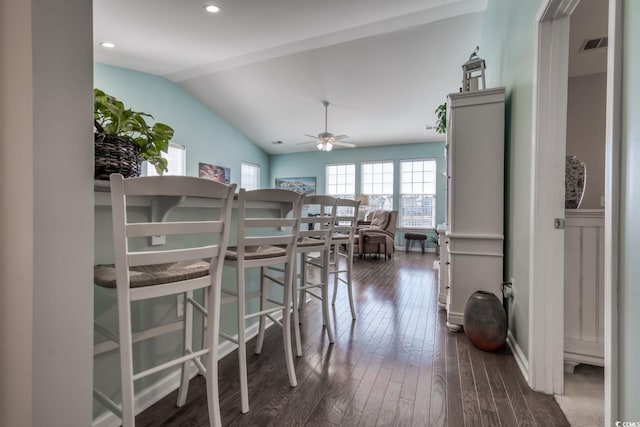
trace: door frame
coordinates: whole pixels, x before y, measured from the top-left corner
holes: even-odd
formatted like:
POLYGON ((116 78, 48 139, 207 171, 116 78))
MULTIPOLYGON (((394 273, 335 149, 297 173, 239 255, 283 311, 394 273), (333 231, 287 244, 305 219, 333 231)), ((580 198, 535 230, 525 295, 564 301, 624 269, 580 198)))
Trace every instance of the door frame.
POLYGON ((564 231, 553 226, 556 218, 564 219, 564 179, 566 144, 569 38, 569 18, 580 0, 545 0, 538 11, 535 22, 533 96, 532 175, 529 280, 530 289, 529 354, 529 384, 533 389, 548 393, 563 394, 564 303, 564 287, 558 285, 564 283, 564 231))
POLYGON ((604 280, 605 305, 604 309, 605 335, 605 413, 604 417, 605 425, 613 425, 618 418, 618 296, 619 237, 621 150, 622 86, 622 18, 623 0, 609 0, 607 70, 605 172, 605 246, 604 261, 605 265, 604 280))
MULTIPOLYGON (((580 0, 544 0, 536 16, 534 46, 532 176, 531 223, 530 234, 530 299, 528 380, 531 387, 544 392, 561 394, 563 390, 564 308, 564 286, 557 285, 564 282, 564 233, 553 228, 553 218, 564 218, 564 191, 559 201, 559 189, 564 189, 564 157, 566 149, 566 126, 568 71, 569 18, 580 0)), ((605 424, 612 425, 617 418, 618 384, 618 347, 617 298, 620 185, 621 80, 622 39, 622 0, 609 0, 606 114, 605 201, 605 377, 605 424)))

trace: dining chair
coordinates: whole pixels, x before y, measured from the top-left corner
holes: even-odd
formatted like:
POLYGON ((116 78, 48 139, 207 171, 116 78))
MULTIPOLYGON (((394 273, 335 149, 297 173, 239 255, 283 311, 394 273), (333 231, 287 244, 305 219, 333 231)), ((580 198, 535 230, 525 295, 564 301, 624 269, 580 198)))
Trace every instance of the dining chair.
MULTIPOLYGON (((238 195, 237 224, 237 245, 227 249, 224 264, 236 269, 236 289, 222 289, 223 295, 222 304, 237 303, 237 339, 225 333, 220 333, 221 337, 238 345, 241 409, 244 414, 249 411, 246 351, 246 322, 255 318, 259 318, 259 330, 264 331, 266 319, 283 328, 284 355, 290 385, 294 388, 297 384, 292 355, 290 315, 292 300, 292 287, 297 240, 299 230, 302 195, 292 191, 280 189, 264 189, 248 191, 241 188, 238 195), (257 291, 247 292, 247 270, 260 267, 259 287, 257 291), (266 267, 282 264, 284 275, 281 280, 266 273, 266 267), (247 310, 247 300, 260 299, 257 310, 247 310), (280 300, 270 288, 273 283, 280 292, 280 300), (278 312, 283 315, 281 321, 275 316, 278 312)), ((260 353, 263 336, 259 336, 256 354, 260 353)))
MULTIPOLYGON (((192 361, 205 377, 208 404, 209 426, 221 426, 218 390, 218 344, 216 339, 219 323, 221 277, 224 258, 229 240, 230 218, 235 185, 227 185, 194 177, 176 176, 141 177, 124 179, 121 174, 111 174, 110 179, 113 227, 114 264, 94 266, 94 283, 116 293, 118 320, 117 333, 99 324, 94 325, 97 333, 118 343, 120 358, 121 405, 102 392, 94 389, 94 397, 121 418, 123 427, 135 426, 135 381, 178 365, 182 367, 183 379, 177 405, 183 405, 189 377, 185 375, 192 361), (185 315, 181 322, 185 347, 169 361, 135 372, 133 364, 133 344, 157 335, 148 333, 152 329, 132 332, 132 307, 134 302, 180 294, 184 296, 185 315), (127 207, 140 198, 161 198, 165 200, 180 200, 188 197, 199 201, 203 218, 184 221, 159 221, 149 220, 137 221, 139 215, 127 207), (201 312, 203 307, 192 298, 193 290, 206 289, 208 313, 202 313, 208 332, 200 349, 191 349, 192 326, 192 307, 201 312), (145 242, 155 236, 166 236, 167 244, 150 247, 145 242)), ((159 331, 160 324, 152 330, 159 331)))
POLYGON ((338 198, 336 204, 336 216, 334 229, 331 242, 333 249, 334 257, 333 268, 329 273, 334 275, 334 287, 332 300, 332 304, 335 305, 338 288, 338 283, 343 283, 347 285, 348 296, 353 321, 356 319, 356 313, 353 295, 352 276, 354 249, 354 238, 357 226, 357 219, 360 201, 338 198), (344 267, 341 267, 340 258, 344 258, 344 267), (342 272, 346 274, 346 278, 341 276, 342 272))

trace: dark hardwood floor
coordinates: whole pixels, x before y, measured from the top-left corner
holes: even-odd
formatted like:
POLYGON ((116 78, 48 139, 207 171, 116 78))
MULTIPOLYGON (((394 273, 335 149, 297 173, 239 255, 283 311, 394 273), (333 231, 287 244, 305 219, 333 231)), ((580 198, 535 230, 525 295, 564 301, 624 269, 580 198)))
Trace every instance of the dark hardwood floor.
MULTIPOLYGON (((321 328, 320 304, 315 300, 307 305, 302 330, 303 356, 296 359, 297 387, 289 387, 282 351, 282 335, 279 328, 270 328, 266 335, 262 355, 252 355, 255 338, 248 343, 248 360, 250 411, 246 415, 240 412, 236 352, 221 360, 219 381, 223 424, 227 426, 378 426, 569 426, 568 422, 553 397, 531 391, 507 348, 493 354, 474 348, 463 333, 449 333, 445 326, 445 313, 437 308, 437 271, 432 270, 434 255, 397 251, 393 259, 386 262, 376 258, 354 261, 354 286, 358 318, 352 322, 345 288, 340 288, 332 317, 336 343, 330 346, 321 328)), ((208 422, 203 377, 197 377, 191 381, 188 402, 181 408, 175 407, 176 391, 137 417, 137 426, 207 426, 208 422)))

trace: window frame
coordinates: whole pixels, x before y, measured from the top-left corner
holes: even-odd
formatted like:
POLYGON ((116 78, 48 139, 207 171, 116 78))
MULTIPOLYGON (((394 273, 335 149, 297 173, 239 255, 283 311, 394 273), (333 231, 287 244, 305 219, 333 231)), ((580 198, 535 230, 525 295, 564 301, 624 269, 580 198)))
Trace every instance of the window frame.
MULTIPOLYGON (((377 160, 375 161, 364 161, 360 163, 360 193, 368 196, 369 200, 368 211, 379 209, 386 210, 392 210, 393 208, 395 195, 394 187, 395 183, 395 164, 394 160, 377 160), (372 185, 371 191, 376 184, 375 179, 373 179, 371 183, 365 181, 365 166, 372 166, 371 177, 377 177, 372 171, 376 164, 385 165, 390 165, 391 169, 390 175, 391 179, 390 183, 382 181, 379 185, 382 185, 384 191, 384 186, 389 186, 391 191, 390 193, 386 192, 376 193, 372 191, 370 193, 365 186, 372 185), (379 196, 388 200, 389 204, 385 203, 381 205, 373 203, 372 196, 379 196)), ((382 173, 382 177, 386 176, 384 170, 382 173)))
MULTIPOLYGON (((172 148, 181 150, 182 154, 180 159, 182 164, 182 168, 183 173, 179 175, 175 174, 169 173, 170 171, 165 172, 164 175, 185 176, 187 175, 186 168, 186 146, 178 143, 170 142, 169 145, 169 150, 173 149, 172 148)), ((155 166, 151 165, 148 161, 144 161, 144 176, 158 176, 155 169, 155 166), (148 174, 151 169, 152 173, 148 174)), ((161 152, 163 158, 169 158, 169 153, 161 152)))
POLYGON ((406 229, 433 229, 436 225, 436 207, 437 185, 437 159, 432 156, 427 158, 421 158, 400 160, 399 165, 400 169, 399 174, 399 198, 398 202, 399 212, 398 218, 399 222, 399 228, 406 229), (413 180, 414 174, 421 171, 415 171, 413 166, 410 173, 412 174, 411 187, 420 182, 423 188, 423 192, 405 192, 405 172, 403 166, 409 163, 414 164, 418 162, 428 162, 433 164, 433 171, 422 169, 423 179, 420 181, 413 180), (415 220, 412 224, 406 218, 405 210, 409 208, 431 210, 430 221, 430 225, 423 225, 415 224, 416 222, 425 221, 426 214, 419 215, 424 219, 415 220), (405 206, 404 199, 412 196, 419 198, 426 198, 430 200, 430 207, 424 206, 405 206), (433 181, 428 181, 424 179, 425 172, 433 172, 433 181), (433 192, 424 191, 426 185, 433 185, 433 192))
POLYGON ((244 161, 242 161, 241 164, 240 183, 240 187, 247 190, 260 189, 260 184, 261 166, 255 163, 244 161), (246 184, 244 180, 245 175, 244 170, 245 167, 255 168, 254 173, 255 171, 255 188, 247 188, 246 184))
MULTIPOLYGON (((356 194, 356 162, 345 162, 343 163, 337 163, 325 164, 325 194, 328 195, 339 198, 355 200, 356 194), (340 166, 353 167, 353 183, 351 184, 347 182, 343 184, 335 184, 338 185, 345 185, 343 186, 352 185, 353 187, 353 193, 340 193, 336 192, 334 193, 329 191, 329 181, 330 183, 329 174, 329 169, 334 167, 338 167, 340 166)), ((344 176, 348 176, 345 173, 344 176)))

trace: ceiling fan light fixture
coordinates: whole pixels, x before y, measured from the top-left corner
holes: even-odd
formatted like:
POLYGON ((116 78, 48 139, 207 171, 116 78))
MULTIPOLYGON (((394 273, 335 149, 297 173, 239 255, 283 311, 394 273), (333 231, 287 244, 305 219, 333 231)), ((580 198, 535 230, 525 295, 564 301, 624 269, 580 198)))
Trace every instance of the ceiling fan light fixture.
POLYGON ((333 145, 331 142, 321 141, 316 146, 319 151, 330 151, 333 149, 333 145))
POLYGON ((328 120, 328 111, 329 101, 322 101, 325 108, 325 121, 324 132, 317 133, 317 136, 308 134, 305 134, 305 136, 315 139, 317 141, 310 141, 301 144, 308 144, 316 142, 316 148, 320 151, 332 151, 334 145, 350 147, 355 147, 355 144, 347 143, 341 141, 349 136, 345 135, 338 135, 336 136, 332 133, 328 132, 328 128, 327 124, 328 120))

